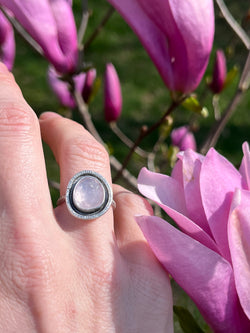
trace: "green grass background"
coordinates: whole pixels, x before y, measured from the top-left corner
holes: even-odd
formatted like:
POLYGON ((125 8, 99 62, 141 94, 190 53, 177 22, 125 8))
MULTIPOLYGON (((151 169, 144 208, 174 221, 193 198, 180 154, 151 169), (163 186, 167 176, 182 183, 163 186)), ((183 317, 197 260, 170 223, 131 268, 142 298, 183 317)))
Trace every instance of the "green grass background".
MULTIPOLYGON (((152 62, 134 34, 118 13, 114 13, 109 21, 99 35, 87 50, 85 56, 85 61, 93 64, 97 69, 98 77, 102 79, 106 63, 111 62, 115 65, 121 81, 123 96, 123 109, 119 124, 122 130, 132 139, 136 138, 142 125, 149 125, 153 123, 163 114, 170 102, 169 94, 152 62)), ((27 101, 38 114, 48 110, 64 112, 48 86, 46 76, 48 63, 27 45, 20 37, 16 35, 17 51, 15 66, 13 71, 17 81, 20 86, 27 101)), ((241 146, 244 140, 250 141, 250 95, 248 91, 221 136, 216 148, 236 165, 239 166, 242 156, 241 146)), ((214 47, 205 77, 211 75, 214 52, 221 47, 227 55, 228 70, 237 65, 241 71, 247 56, 247 52, 241 42, 228 26, 215 5, 216 13, 216 29, 214 47)), ((90 111, 96 127, 107 144, 112 147, 113 154, 122 161, 128 151, 113 134, 103 119, 103 102, 102 89, 100 89, 90 107, 90 111)), ((213 116, 210 93, 203 94, 206 89, 205 79, 198 88, 196 93, 204 95, 203 102, 209 111, 209 117, 205 119, 199 118, 200 129, 195 133, 198 145, 202 143, 213 121, 213 116)), ((91 14, 85 40, 87 40, 93 30, 101 20, 110 5, 104 0, 89 0, 89 7, 91 14)), ((227 0, 227 4, 240 24, 250 7, 248 1, 242 0, 227 0)), ((45 150, 48 174, 49 178, 59 181, 59 170, 49 149, 45 144, 45 150)), ((175 303, 190 307, 201 325, 206 326, 198 314, 198 310, 191 306, 191 301, 183 295, 176 285, 175 303)), ((186 124, 192 118, 192 113, 180 107, 174 114, 174 121, 176 126, 186 124)), ((238 78, 221 94, 220 103, 222 109, 226 107, 234 94, 238 78)), ((79 24, 81 16, 81 7, 80 0, 74 0, 74 10, 77 24, 79 24)), ((142 147, 149 150, 158 135, 156 133, 144 140, 142 147)), ((143 166, 143 161, 137 159, 128 166, 137 177, 138 167, 143 166)), ((55 201, 58 193, 52 190, 53 201, 55 201)), ((245 27, 249 34, 250 28, 250 20, 245 27)), ((174 330, 181 332, 177 322, 174 330)))

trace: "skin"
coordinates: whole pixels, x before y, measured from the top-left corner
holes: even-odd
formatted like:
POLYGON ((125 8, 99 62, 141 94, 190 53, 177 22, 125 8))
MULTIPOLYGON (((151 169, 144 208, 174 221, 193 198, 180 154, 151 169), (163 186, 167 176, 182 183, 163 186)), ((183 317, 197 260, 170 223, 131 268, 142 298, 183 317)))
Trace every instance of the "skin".
POLYGON ((85 332, 127 332, 170 332, 172 323, 170 293, 168 279, 162 268, 151 252, 133 216, 137 214, 151 215, 151 208, 145 200, 117 185, 113 185, 114 197, 117 206, 115 210, 111 208, 106 214, 95 220, 84 222, 73 217, 68 213, 65 203, 53 210, 48 185, 41 138, 50 146, 60 167, 60 180, 61 195, 65 194, 67 183, 74 174, 86 168, 101 173, 111 183, 109 159, 107 152, 81 125, 51 112, 44 113, 38 120, 35 114, 25 101, 20 90, 15 81, 4 65, 0 64, 0 239, 0 332, 44 332, 48 333, 85 332))

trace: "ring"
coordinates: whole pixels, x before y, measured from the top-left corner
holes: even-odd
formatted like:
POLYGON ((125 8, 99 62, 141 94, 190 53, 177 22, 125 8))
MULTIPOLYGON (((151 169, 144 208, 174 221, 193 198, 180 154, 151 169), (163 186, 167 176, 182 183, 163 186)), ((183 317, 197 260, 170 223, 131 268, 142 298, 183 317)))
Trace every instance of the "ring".
POLYGON ((57 206, 65 202, 70 213, 74 216, 80 219, 88 220, 95 219, 101 216, 108 210, 111 205, 115 206, 115 202, 113 200, 113 194, 110 186, 104 177, 97 173, 93 171, 89 170, 85 170, 78 173, 71 178, 69 182, 67 187, 66 194, 58 199, 57 206))

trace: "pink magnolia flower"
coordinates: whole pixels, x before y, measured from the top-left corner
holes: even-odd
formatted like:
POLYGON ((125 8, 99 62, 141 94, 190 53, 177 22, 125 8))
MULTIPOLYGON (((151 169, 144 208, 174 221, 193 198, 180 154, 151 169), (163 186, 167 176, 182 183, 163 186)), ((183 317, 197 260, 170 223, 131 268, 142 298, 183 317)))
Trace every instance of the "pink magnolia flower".
POLYGON ((76 68, 78 59, 77 36, 76 28, 70 1, 62 0, 0 0, 0 4, 8 8, 23 27, 40 46, 44 52, 44 56, 50 61, 59 72, 64 73, 73 72, 76 68))
POLYGON ((110 63, 106 65, 106 68, 104 80, 104 112, 106 121, 109 122, 116 121, 119 117, 121 113, 122 107, 122 96, 120 83, 119 78, 116 71, 114 66, 110 63))
POLYGON ((155 254, 167 271, 190 296, 194 301, 208 323, 215 332, 236 333, 250 332, 250 153, 248 143, 243 143, 244 156, 239 171, 214 149, 210 149, 205 157, 189 150, 179 154, 179 160, 174 168, 171 177, 151 172, 144 168, 139 175, 138 183, 140 192, 160 205, 163 209, 176 223, 180 231, 159 217, 153 216, 141 216, 136 219, 155 254))
POLYGON ((14 63, 15 53, 15 42, 13 29, 11 25, 8 20, 2 12, 0 10, 0 59, 7 67, 10 71, 12 68, 14 63))
MULTIPOLYGON (((76 107, 76 103, 74 97, 70 91, 70 88, 67 82, 61 80, 60 78, 60 74, 57 73, 54 68, 50 66, 48 72, 48 81, 50 86, 52 90, 55 94, 62 105, 69 108, 73 108, 76 107)), ((73 77, 74 83, 77 91, 80 93, 82 92, 84 85, 86 73, 81 73, 81 74, 74 76, 73 77)))
POLYGON ((172 91, 179 91, 184 93, 188 93, 194 90, 198 85, 203 75, 207 65, 212 46, 214 33, 214 12, 212 0, 194 0, 192 1, 180 0, 106 0, 112 4, 134 30, 156 66, 163 80, 168 88, 172 91))
POLYGON ((183 127, 175 128, 171 133, 171 140, 173 145, 176 146, 182 151, 189 149, 196 151, 196 143, 195 138, 192 132, 190 132, 187 126, 181 126, 183 127))
POLYGON ((213 76, 212 81, 210 85, 210 89, 216 94, 220 93, 223 90, 227 74, 226 61, 226 59, 223 51, 221 50, 217 50, 215 60, 213 72, 213 76))

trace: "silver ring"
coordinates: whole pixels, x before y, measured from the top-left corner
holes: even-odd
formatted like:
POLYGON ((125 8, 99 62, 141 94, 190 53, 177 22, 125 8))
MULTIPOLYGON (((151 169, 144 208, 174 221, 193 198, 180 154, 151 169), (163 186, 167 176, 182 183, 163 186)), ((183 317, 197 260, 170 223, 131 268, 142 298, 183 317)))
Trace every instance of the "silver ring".
POLYGON ((104 177, 97 173, 93 171, 89 170, 85 170, 78 173, 71 178, 69 182, 67 187, 65 196, 61 196, 57 202, 57 206, 65 202, 70 213, 74 216, 80 219, 88 220, 95 219, 103 215, 108 210, 111 205, 115 206, 115 202, 113 200, 113 195, 112 190, 110 186, 104 177))

